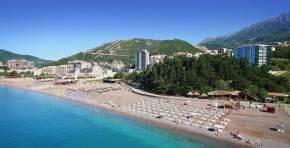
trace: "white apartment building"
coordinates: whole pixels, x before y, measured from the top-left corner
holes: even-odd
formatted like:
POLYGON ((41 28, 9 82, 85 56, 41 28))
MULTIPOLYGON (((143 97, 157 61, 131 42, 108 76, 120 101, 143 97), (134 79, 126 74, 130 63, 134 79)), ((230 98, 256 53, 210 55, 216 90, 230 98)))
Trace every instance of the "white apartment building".
POLYGON ((67 65, 54 66, 44 67, 43 68, 34 70, 34 75, 39 75, 43 73, 43 74, 48 75, 56 75, 61 77, 68 76, 75 77, 76 80, 79 77, 93 77, 97 79, 102 79, 106 77, 113 77, 116 73, 117 72, 112 72, 112 70, 105 69, 101 67, 96 63, 93 64, 95 66, 92 66, 92 64, 93 63, 77 60, 73 61, 69 61, 67 65))
POLYGON ((33 69, 34 67, 34 62, 30 61, 22 60, 7 60, 7 64, 6 64, 9 69, 14 70, 30 69, 33 69))
POLYGON ((205 50, 206 54, 217 55, 218 54, 218 50, 206 50, 206 52, 205 50))
POLYGON ((149 57, 149 61, 150 65, 154 66, 153 65, 158 63, 160 62, 163 62, 163 59, 167 56, 163 54, 160 55, 160 54, 157 55, 153 55, 149 57))
POLYGON ((2 62, 0 62, 0 65, 1 67, 4 66, 2 62))
POLYGON ((116 73, 117 72, 113 72, 113 71, 106 68, 105 68, 103 72, 103 78, 109 77, 113 77, 116 73))
POLYGON ((68 72, 68 65, 61 65, 59 66, 55 66, 55 72, 58 76, 62 76, 67 74, 68 72))
POLYGON ((42 68, 36 69, 38 68, 35 68, 33 73, 35 77, 37 75, 38 77, 41 73, 42 75, 42 68))
POLYGON ((114 60, 111 65, 111 68, 121 69, 125 67, 124 63, 122 61, 118 61, 114 60))
POLYGON ((192 53, 186 52, 175 52, 177 53, 173 53, 173 55, 174 57, 179 56, 191 57, 194 55, 192 53))
POLYGON ((43 67, 42 69, 42 73, 44 73, 46 75, 52 75, 56 74, 58 76, 62 76, 67 74, 68 72, 68 66, 66 65, 61 65, 59 66, 55 66, 43 67))
POLYGON ((97 65, 92 67, 92 72, 87 74, 89 75, 87 76, 98 77, 102 77, 103 73, 103 68, 97 65))
POLYGON ((113 71, 106 68, 103 68, 99 66, 93 66, 92 71, 93 72, 87 73, 81 73, 79 68, 76 68, 74 75, 73 75, 75 78, 76 79, 79 77, 94 77, 96 79, 102 79, 108 77, 113 77, 116 73, 117 72, 113 72, 113 71))
POLYGON ((195 53, 193 56, 193 57, 198 58, 203 54, 205 53, 195 53))
POLYGON ((75 60, 73 61, 69 61, 68 64, 68 72, 70 73, 74 73, 77 67, 79 69, 81 73, 90 73, 92 69, 92 64, 89 62, 79 60, 75 60))
POLYGON ((225 54, 227 52, 227 48, 222 48, 218 49, 218 54, 225 54))
POLYGON ((140 52, 135 53, 135 70, 143 71, 147 69, 147 67, 149 64, 149 52, 147 50, 143 50, 140 52))

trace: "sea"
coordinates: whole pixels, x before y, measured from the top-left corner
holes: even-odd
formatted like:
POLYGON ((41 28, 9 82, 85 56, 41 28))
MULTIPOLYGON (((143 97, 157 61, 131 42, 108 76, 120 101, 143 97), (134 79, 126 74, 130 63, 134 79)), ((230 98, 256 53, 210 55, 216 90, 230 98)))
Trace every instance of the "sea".
POLYGON ((191 134, 155 124, 150 122, 114 113, 101 108, 91 107, 87 105, 56 97, 40 93, 0 85, 0 148, 152 148, 221 148, 234 147, 221 142, 209 139, 199 135, 191 134))

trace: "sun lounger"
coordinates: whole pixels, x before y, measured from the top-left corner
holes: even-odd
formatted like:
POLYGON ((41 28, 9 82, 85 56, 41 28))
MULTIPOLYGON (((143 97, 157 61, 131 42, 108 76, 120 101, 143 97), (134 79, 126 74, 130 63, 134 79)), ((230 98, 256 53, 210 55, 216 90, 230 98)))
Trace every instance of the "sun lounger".
POLYGON ((251 103, 250 108, 256 108, 256 106, 252 104, 251 103))
POLYGON ((262 109, 262 105, 257 105, 258 110, 259 109, 262 109))

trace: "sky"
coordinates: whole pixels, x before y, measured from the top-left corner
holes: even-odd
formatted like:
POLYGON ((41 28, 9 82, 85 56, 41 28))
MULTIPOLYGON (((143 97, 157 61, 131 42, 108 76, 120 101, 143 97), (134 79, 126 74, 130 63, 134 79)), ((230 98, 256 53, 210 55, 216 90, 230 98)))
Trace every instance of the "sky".
POLYGON ((195 45, 207 37, 213 37, 237 31, 245 27, 267 19, 275 17, 285 12, 290 11, 290 0, 0 0, 0 49, 4 49, 15 53, 35 56, 44 59, 55 60, 75 54, 79 52, 83 52, 106 43, 122 39, 140 38, 155 39, 181 39, 195 45))

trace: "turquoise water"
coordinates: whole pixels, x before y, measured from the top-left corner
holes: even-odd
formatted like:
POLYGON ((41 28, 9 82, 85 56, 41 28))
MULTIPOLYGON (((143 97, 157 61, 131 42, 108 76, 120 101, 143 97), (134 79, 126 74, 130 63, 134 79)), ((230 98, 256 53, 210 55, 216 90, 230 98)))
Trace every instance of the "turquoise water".
POLYGON ((15 148, 19 147, 36 148, 45 147, 56 148, 88 148, 92 147, 103 148, 127 148, 134 147, 138 148, 159 147, 169 148, 174 147, 182 148, 183 147, 233 147, 207 139, 203 137, 180 132, 175 130, 161 127, 146 121, 142 121, 129 117, 117 114, 98 108, 91 108, 91 112, 86 105, 59 98, 43 94, 7 87, 0 85, 0 148, 12 147, 15 148), (99 115, 100 111, 105 114, 99 115))

